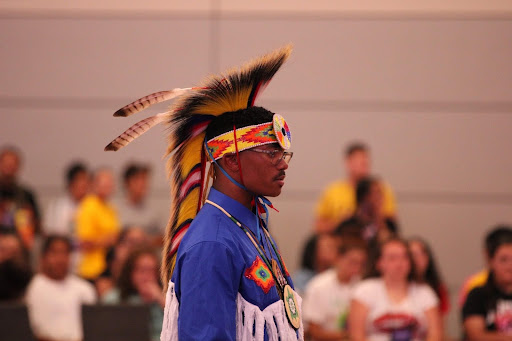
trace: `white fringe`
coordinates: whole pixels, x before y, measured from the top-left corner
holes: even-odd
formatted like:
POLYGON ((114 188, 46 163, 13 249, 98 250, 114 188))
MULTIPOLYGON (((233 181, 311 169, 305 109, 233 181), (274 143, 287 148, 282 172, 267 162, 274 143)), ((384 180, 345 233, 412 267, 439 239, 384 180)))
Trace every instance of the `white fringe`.
POLYGON ((169 284, 166 296, 166 300, 164 312, 163 324, 160 339, 162 341, 178 341, 178 325, 179 303, 174 290, 174 283, 169 280, 169 284))
MULTIPOLYGON (((237 303, 236 328, 237 340, 246 341, 263 341, 265 326, 269 337, 269 341, 288 341, 290 340, 303 341, 304 337, 303 322, 298 331, 295 331, 288 322, 283 302, 280 300, 270 305, 262 311, 257 306, 250 303, 244 299, 238 292, 237 303)), ((174 291, 174 283, 169 282, 169 288, 167 292, 162 331, 160 341, 178 341, 177 325, 179 310, 179 304, 174 291)), ((302 298, 295 292, 293 292, 297 300, 300 313, 302 313, 302 298)))

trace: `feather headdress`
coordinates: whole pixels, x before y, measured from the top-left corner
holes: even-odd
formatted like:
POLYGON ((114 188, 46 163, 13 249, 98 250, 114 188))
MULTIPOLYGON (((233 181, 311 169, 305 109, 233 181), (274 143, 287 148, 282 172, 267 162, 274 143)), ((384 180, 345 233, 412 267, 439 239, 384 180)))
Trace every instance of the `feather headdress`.
POLYGON ((157 124, 165 121, 170 129, 167 155, 171 155, 168 161, 168 168, 171 185, 171 215, 166 231, 162 267, 162 278, 164 285, 168 283, 174 268, 178 246, 201 206, 205 183, 205 170, 207 155, 204 148, 205 132, 209 124, 217 117, 228 112, 232 112, 252 107, 258 95, 266 86, 291 53, 291 46, 286 46, 269 54, 249 62, 240 68, 233 69, 223 74, 211 76, 202 82, 199 87, 179 89, 161 92, 146 96, 116 111, 115 116, 127 116, 144 109, 153 104, 179 96, 178 100, 168 111, 143 120, 135 124, 108 145, 104 150, 118 150, 157 124))

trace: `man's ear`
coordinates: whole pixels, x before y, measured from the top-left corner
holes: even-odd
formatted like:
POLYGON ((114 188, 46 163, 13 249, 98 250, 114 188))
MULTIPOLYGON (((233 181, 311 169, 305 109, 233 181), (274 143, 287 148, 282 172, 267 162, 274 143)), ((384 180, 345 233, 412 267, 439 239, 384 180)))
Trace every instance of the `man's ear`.
POLYGON ((239 171, 239 165, 238 161, 237 156, 234 152, 230 154, 225 154, 221 160, 223 160, 224 168, 226 171, 237 172, 239 171))

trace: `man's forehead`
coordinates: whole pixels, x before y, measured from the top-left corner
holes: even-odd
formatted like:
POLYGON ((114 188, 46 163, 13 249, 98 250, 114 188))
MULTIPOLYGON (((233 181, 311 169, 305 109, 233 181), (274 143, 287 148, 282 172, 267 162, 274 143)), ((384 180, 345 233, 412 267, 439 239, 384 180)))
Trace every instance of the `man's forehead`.
POLYGON ((257 148, 267 150, 282 150, 283 148, 277 143, 270 143, 272 144, 267 144, 260 146, 254 148, 257 148))

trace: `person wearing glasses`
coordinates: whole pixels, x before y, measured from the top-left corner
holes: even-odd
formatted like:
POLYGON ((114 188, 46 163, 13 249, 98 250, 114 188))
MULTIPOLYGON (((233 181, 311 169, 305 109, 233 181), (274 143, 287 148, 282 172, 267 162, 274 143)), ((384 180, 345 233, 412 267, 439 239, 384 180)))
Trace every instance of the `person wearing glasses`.
POLYGON ((253 106, 259 92, 267 85, 292 51, 288 46, 221 75, 208 77, 199 87, 166 91, 147 96, 121 109, 119 116, 126 116, 162 99, 181 96, 169 112, 139 122, 105 148, 116 151, 156 122, 163 120, 168 123, 170 134, 168 151, 171 155, 169 162, 172 199, 171 217, 166 231, 162 271, 163 282, 167 289, 161 340, 304 340, 301 316, 301 299, 294 289, 292 281, 278 248, 268 229, 269 210, 274 208, 268 198, 280 195, 292 155, 290 128, 283 117, 262 107, 253 106), (208 192, 210 178, 213 182, 208 192), (206 171, 207 162, 211 167, 206 171))
MULTIPOLYGON (((262 214, 269 203, 265 197, 275 197, 280 194, 285 183, 286 172, 293 154, 287 151, 272 137, 262 145, 237 151, 234 145, 223 154, 216 153, 214 146, 228 134, 233 134, 232 122, 236 122, 236 134, 242 139, 246 132, 258 126, 271 125, 275 115, 264 108, 252 107, 241 111, 225 113, 211 123, 206 132, 207 149, 214 166, 214 180, 205 204, 194 219, 182 241, 177 254, 176 264, 171 281, 174 286, 175 302, 179 302, 179 314, 177 328, 179 339, 196 340, 226 340, 245 339, 240 335, 254 335, 256 340, 267 340, 270 334, 288 329, 296 341, 298 335, 287 320, 282 300, 288 295, 294 296, 292 281, 274 240, 269 233, 266 218, 268 212, 262 214)), ((295 299, 291 301, 298 319, 299 300, 295 299)), ((242 145, 243 141, 237 140, 242 145)))

